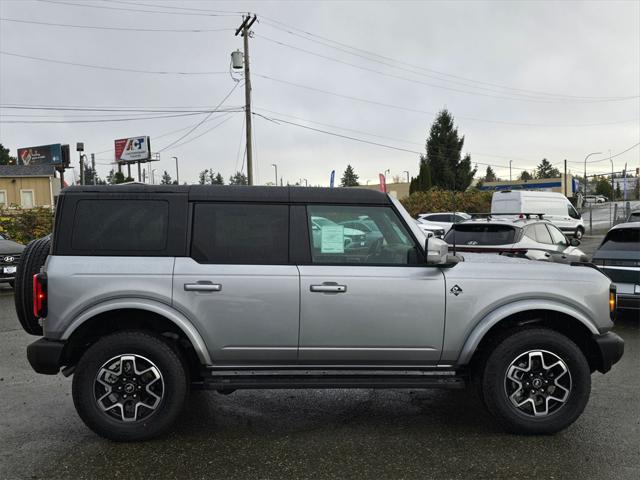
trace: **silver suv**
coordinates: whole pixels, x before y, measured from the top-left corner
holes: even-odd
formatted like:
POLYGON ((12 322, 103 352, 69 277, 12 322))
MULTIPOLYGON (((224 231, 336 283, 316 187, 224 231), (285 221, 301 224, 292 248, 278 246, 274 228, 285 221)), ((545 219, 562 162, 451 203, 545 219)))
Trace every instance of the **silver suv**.
POLYGON ((19 316, 28 332, 44 336, 27 347, 28 358, 36 373, 73 375, 72 397, 81 419, 98 434, 117 441, 145 440, 166 431, 180 414, 192 386, 226 393, 245 388, 477 388, 488 409, 507 431, 538 434, 554 433, 568 426, 581 414, 589 398, 592 371, 607 372, 623 354, 623 342, 612 330, 616 296, 607 277, 594 268, 533 262, 525 265, 516 261, 498 264, 465 262, 448 255, 446 242, 425 236, 396 199, 372 190, 285 187, 133 186, 71 187, 60 194, 51 246, 45 238, 29 245, 23 258, 26 273, 16 298, 19 316), (348 249, 347 224, 365 218, 379 234, 363 249, 348 249), (26 288, 28 273, 36 271, 33 293, 26 288), (314 216, 329 219, 315 232, 314 216), (47 257, 42 269, 34 259, 47 257))

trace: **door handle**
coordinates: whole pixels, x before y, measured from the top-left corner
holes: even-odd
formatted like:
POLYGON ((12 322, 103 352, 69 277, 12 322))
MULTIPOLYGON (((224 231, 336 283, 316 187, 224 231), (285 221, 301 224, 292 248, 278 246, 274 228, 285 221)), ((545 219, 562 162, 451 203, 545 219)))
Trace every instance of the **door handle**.
POLYGON ((331 293, 343 293, 347 291, 347 285, 327 284, 320 285, 310 285, 310 292, 331 293))
POLYGON ((184 283, 184 290, 187 291, 213 292, 217 292, 221 291, 222 285, 220 284, 214 284, 210 282, 199 282, 195 283, 184 283))

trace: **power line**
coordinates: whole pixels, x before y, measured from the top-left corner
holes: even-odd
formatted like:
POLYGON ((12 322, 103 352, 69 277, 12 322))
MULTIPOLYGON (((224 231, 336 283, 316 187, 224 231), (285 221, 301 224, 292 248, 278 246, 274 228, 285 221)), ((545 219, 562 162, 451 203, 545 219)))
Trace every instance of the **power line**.
MULTIPOLYGON (((527 93, 529 94, 577 100, 594 100, 613 101, 622 100, 639 97, 637 95, 624 97, 580 96, 554 93, 511 87, 494 83, 477 80, 456 75, 397 60, 377 53, 356 47, 325 37, 309 32, 262 15, 263 23, 270 27, 307 40, 308 41, 317 43, 337 50, 346 53, 379 63, 387 65, 391 62, 398 65, 402 65, 440 76, 451 78, 449 79, 431 76, 431 78, 435 78, 442 81, 448 81, 478 88, 467 83, 475 83, 501 89, 527 93), (377 57, 387 62, 383 62, 370 57, 377 57), (298 34, 291 30, 301 32, 305 35, 298 34), (451 79, 455 79, 462 82, 457 82, 451 79), (359 53, 355 53, 349 50, 352 50, 359 53), (321 39, 321 41, 315 39, 321 39)), ((416 74, 420 72, 404 69, 416 74)))
POLYGON ((183 135, 179 138, 168 145, 159 150, 158 153, 159 153, 173 146, 189 135, 210 118, 214 111, 220 108, 224 103, 228 99, 238 86, 241 82, 234 82, 233 86, 230 90, 214 109, 213 111, 208 114, 205 118, 190 129, 187 133, 183 135))
MULTIPOLYGON (((202 132, 196 136, 184 141, 184 142, 172 146, 171 149, 174 150, 197 139, 210 132, 214 130, 232 118, 229 114, 224 114, 228 117, 223 120, 212 127, 202 132)), ((171 143, 170 145, 159 150, 158 152, 162 152, 171 146, 171 143)))
MULTIPOLYGON (((353 96, 330 91, 319 88, 272 77, 253 72, 253 75, 268 80, 316 92, 354 101, 405 111, 432 116, 436 115, 436 112, 424 110, 377 101, 360 97, 353 96)), ((604 123, 584 124, 556 124, 516 122, 485 119, 456 115, 456 118, 486 123, 505 125, 532 127, 546 127, 550 128, 563 127, 590 127, 612 125, 623 124, 637 122, 637 120, 604 123)))
MULTIPOLYGON (((471 95, 507 100, 511 100, 538 103, 563 103, 566 101, 550 99, 540 99, 520 97, 510 97, 478 92, 474 92, 457 88, 449 87, 406 77, 378 70, 349 62, 308 50, 276 40, 270 38, 263 35, 255 35, 272 43, 327 60, 383 76, 440 89, 471 95)), ((578 103, 593 103, 596 101, 585 101, 578 101, 578 103)), ((621 100, 634 99, 639 97, 626 97, 621 100)))
MULTIPOLYGON (((609 160, 617 157, 639 146, 640 146, 640 142, 639 142, 614 155, 604 157, 604 158, 596 160, 587 161, 586 163, 588 164, 597 163, 605 161, 609 161, 609 160)), ((579 164, 584 165, 585 161, 570 161, 567 163, 579 164)))
POLYGON ((230 15, 244 14, 246 12, 240 11, 216 10, 204 9, 189 7, 178 7, 165 5, 149 4, 142 3, 136 2, 120 1, 116 0, 109 0, 109 3, 113 3, 126 5, 143 6, 148 7, 169 9, 193 11, 211 13, 227 14, 230 15))
MULTIPOLYGON (((39 0, 35 0, 40 2, 54 5, 58 5, 80 7, 121 11, 138 12, 144 13, 189 16, 199 16, 222 17, 237 15, 234 13, 195 13, 173 12, 166 12, 155 10, 137 9, 96 5, 87 3, 79 4, 65 1, 39 0)), ((167 8, 162 6, 157 6, 160 8, 167 8)))
POLYGON ((8 104, 0 104, 0 108, 11 110, 25 110, 29 111, 33 110, 52 111, 95 112, 110 112, 133 113, 207 113, 214 111, 218 112, 223 111, 235 111, 242 110, 241 106, 228 107, 223 109, 212 110, 210 107, 200 107, 196 109, 185 109, 177 110, 180 108, 189 108, 187 107, 168 107, 164 109, 156 108, 127 108, 105 107, 76 106, 30 105, 8 104))
POLYGON ((130 118, 132 117, 122 118, 94 119, 90 120, 0 120, 0 123, 7 124, 63 124, 86 123, 98 123, 121 122, 158 119, 173 118, 200 115, 203 113, 183 113, 179 114, 167 115, 160 116, 140 117, 130 118))
POLYGON ((0 18, 0 21, 27 24, 32 24, 46 26, 85 29, 103 30, 114 31, 149 32, 190 33, 207 33, 216 32, 233 31, 233 28, 203 29, 153 29, 134 27, 129 28, 123 27, 118 27, 96 26, 71 24, 55 23, 27 20, 7 18, 0 18))
POLYGON ((51 63, 68 65, 72 66, 97 69, 104 70, 148 74, 175 75, 208 75, 227 74, 227 71, 209 71, 195 72, 173 71, 160 71, 144 70, 107 66, 88 64, 64 61, 32 56, 23 55, 4 51, 0 51, 0 54, 10 56, 26 59, 51 63))

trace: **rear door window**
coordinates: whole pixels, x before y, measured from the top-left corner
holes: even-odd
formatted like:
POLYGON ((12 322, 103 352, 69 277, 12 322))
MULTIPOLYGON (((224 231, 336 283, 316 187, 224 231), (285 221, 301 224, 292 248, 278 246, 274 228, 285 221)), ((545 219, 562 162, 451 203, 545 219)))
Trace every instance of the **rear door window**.
POLYGON ((533 224, 532 228, 534 232, 537 242, 550 245, 554 243, 551 236, 549 232, 544 224, 533 224))
POLYGON ((289 221, 289 209, 288 205, 250 204, 200 203, 195 205, 191 249, 191 257, 201 263, 224 264, 286 264, 290 261, 288 257, 289 221))
POLYGON ((555 245, 566 246, 567 246, 567 242, 566 238, 562 232, 556 227, 553 225, 547 224, 546 226, 550 233, 552 238, 552 240, 555 245))
POLYGON ((99 254, 104 253, 121 254, 125 255, 135 253, 139 254, 161 252, 166 248, 169 210, 168 202, 160 200, 138 200, 134 201, 110 199, 88 199, 78 201, 75 212, 71 243, 72 248, 79 252, 99 254))
POLYGON ((514 227, 506 225, 492 224, 455 224, 447 234, 444 239, 448 244, 453 244, 455 239, 455 245, 500 245, 511 244, 515 242, 516 231, 514 227))

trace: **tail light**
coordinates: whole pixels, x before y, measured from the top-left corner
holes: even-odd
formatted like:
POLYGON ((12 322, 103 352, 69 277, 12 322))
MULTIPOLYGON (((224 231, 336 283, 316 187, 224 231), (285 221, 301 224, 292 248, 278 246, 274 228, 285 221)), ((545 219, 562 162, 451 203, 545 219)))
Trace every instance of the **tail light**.
POLYGON ((33 276, 33 315, 38 318, 43 318, 47 316, 47 281, 46 274, 40 273, 33 276))
POLYGON ((609 303, 610 317, 612 321, 614 321, 616 313, 617 303, 617 291, 616 287, 613 283, 610 287, 609 296, 609 303))

